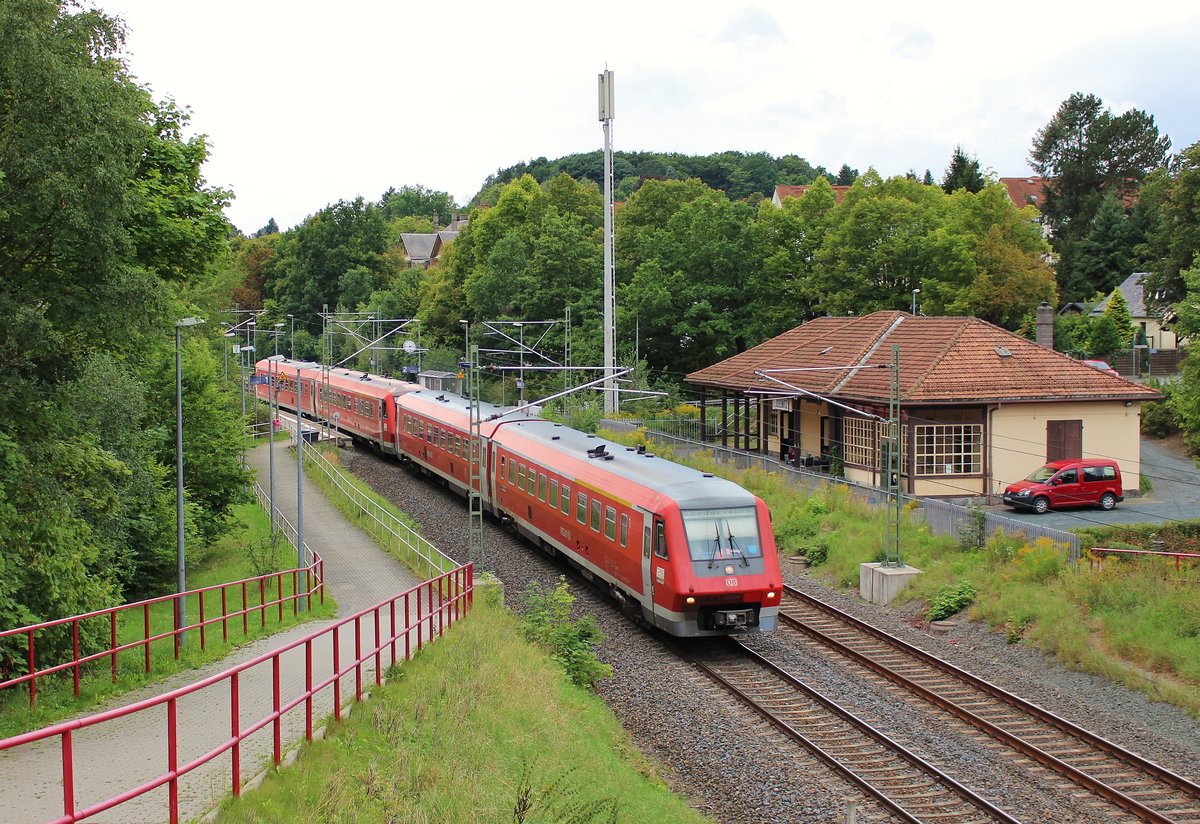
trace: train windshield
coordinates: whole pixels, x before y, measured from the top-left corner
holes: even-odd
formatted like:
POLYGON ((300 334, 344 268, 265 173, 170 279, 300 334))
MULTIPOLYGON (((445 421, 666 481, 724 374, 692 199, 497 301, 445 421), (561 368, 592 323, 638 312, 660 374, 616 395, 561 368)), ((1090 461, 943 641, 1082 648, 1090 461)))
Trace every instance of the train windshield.
POLYGON ((741 508, 702 510, 686 510, 682 512, 691 560, 707 562, 711 565, 718 561, 739 560, 745 565, 749 565, 749 559, 760 557, 762 553, 759 535, 756 510, 753 506, 741 508))

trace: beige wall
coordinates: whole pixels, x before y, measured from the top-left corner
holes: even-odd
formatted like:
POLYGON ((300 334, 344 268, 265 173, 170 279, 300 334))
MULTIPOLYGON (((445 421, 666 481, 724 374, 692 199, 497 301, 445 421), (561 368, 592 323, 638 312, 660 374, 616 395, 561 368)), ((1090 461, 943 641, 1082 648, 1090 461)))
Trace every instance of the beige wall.
POLYGON ((1006 485, 1027 476, 1044 463, 1046 455, 1046 422, 1052 420, 1083 420, 1082 458, 1115 458, 1119 463, 1125 493, 1138 491, 1140 483, 1140 403, 1135 402, 1127 408, 1122 401, 1111 402, 1003 404, 992 413, 989 443, 992 458, 990 492, 994 495, 1000 495, 1006 485))
POLYGON ((1160 318, 1138 318, 1134 319, 1135 326, 1145 321, 1148 340, 1150 346, 1157 349, 1178 349, 1178 342, 1174 331, 1162 330, 1160 318))

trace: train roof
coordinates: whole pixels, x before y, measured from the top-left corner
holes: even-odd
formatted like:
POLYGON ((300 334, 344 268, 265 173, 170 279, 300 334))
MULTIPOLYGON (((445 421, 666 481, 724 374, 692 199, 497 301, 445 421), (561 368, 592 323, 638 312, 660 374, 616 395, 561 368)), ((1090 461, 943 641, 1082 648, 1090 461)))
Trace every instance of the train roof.
MULTIPOLYGON (((345 389, 350 384, 378 390, 370 394, 384 393, 396 395, 417 390, 420 386, 406 381, 372 374, 358 370, 351 370, 341 367, 334 367, 329 370, 331 384, 345 389)), ((323 368, 321 364, 310 361, 296 361, 281 357, 276 363, 276 368, 285 376, 299 368, 305 376, 320 381, 323 368)), ((264 359, 255 364, 258 368, 266 370, 270 359, 264 359)))
MULTIPOLYGON (((555 422, 487 403, 481 403, 482 434, 510 448, 520 439, 566 457, 576 477, 602 488, 606 480, 616 477, 670 497, 684 509, 717 508, 754 505, 755 496, 735 483, 657 456, 652 452, 639 453, 636 449, 613 443, 600 436, 585 433, 555 422)), ((402 406, 444 419, 466 428, 469 417, 469 405, 467 399, 453 393, 422 390, 405 395, 402 406)))

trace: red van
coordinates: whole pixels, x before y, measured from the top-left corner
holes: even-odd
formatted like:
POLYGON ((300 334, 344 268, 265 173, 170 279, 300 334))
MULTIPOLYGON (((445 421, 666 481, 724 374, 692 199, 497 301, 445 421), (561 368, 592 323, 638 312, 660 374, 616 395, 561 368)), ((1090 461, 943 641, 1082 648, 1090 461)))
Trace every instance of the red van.
POLYGON ((1051 462, 1035 471, 1027 479, 1008 485, 1003 494, 1003 502, 1011 507, 1030 509, 1040 514, 1052 509, 1080 506, 1095 505, 1105 510, 1110 510, 1123 499, 1123 488, 1119 465, 1111 459, 1070 459, 1051 462))

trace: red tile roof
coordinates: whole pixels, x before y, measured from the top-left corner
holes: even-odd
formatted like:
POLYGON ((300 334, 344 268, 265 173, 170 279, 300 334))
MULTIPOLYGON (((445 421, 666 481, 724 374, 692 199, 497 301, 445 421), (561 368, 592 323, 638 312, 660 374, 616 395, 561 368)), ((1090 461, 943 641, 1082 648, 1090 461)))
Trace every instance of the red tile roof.
MULTIPOLYGON (((811 185, 777 185, 774 192, 775 198, 781 202, 787 198, 801 198, 811 187, 811 185)), ((851 187, 842 185, 832 185, 835 196, 835 203, 841 203, 851 187)))
POLYGON ((1162 397, 1154 390, 1119 377, 1110 376, 985 321, 968 317, 915 317, 899 311, 881 311, 862 317, 829 317, 813 320, 737 355, 686 376, 689 383, 748 392, 788 391, 783 387, 755 374, 756 370, 795 368, 838 367, 827 371, 773 373, 776 378, 817 394, 850 401, 888 403, 892 344, 900 345, 900 400, 906 404, 989 403, 1007 401, 1131 400, 1146 401, 1162 397))
POLYGON ((998 180, 1007 188, 1010 198, 1019 209, 1031 204, 1041 211, 1046 198, 1045 192, 1046 186, 1049 182, 1047 178, 1032 176, 1034 177, 1002 177, 998 180))

